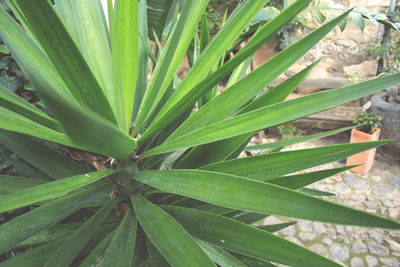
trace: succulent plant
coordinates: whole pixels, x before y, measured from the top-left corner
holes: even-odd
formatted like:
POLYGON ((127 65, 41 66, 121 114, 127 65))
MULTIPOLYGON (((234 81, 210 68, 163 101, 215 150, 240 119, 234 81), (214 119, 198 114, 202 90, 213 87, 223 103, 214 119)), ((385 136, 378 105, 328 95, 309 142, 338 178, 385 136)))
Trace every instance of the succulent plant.
POLYGON ((372 112, 365 111, 358 114, 355 119, 354 122, 358 127, 356 128, 359 130, 366 133, 372 133, 378 125, 381 120, 381 118, 376 114, 372 112))

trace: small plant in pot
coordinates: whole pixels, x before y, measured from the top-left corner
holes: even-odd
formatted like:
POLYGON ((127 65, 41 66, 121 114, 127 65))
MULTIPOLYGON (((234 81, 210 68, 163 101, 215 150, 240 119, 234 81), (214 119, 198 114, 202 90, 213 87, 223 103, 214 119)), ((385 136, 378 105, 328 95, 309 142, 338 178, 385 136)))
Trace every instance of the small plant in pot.
POLYGON ((372 112, 365 111, 357 115, 355 120, 354 122, 357 126, 358 124, 357 130, 364 132, 364 133, 373 134, 377 131, 379 131, 378 124, 380 123, 381 119, 378 115, 372 112))
MULTIPOLYGON (((357 115, 354 123, 359 126, 355 127, 357 128, 352 129, 350 142, 353 143, 371 141, 375 141, 379 139, 381 129, 377 127, 381 119, 379 116, 372 112, 365 111, 357 115)), ((351 171, 364 175, 366 175, 373 166, 376 150, 377 149, 373 149, 348 157, 346 165, 348 166, 355 165, 361 165, 351 169, 351 171)))

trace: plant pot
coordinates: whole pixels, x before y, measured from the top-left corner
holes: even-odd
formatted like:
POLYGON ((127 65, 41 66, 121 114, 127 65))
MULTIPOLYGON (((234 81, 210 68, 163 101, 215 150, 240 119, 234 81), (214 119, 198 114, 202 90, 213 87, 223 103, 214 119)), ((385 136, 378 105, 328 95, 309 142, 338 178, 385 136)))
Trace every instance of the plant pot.
MULTIPOLYGON (((347 158, 346 166, 362 164, 359 166, 351 169, 351 171, 364 175, 366 175, 373 166, 376 150, 376 148, 370 150, 359 153, 351 156, 347 158)), ((361 142, 376 141, 379 139, 380 132, 380 128, 376 128, 372 134, 362 132, 356 129, 352 129, 350 142, 353 143, 361 142)))
POLYGON ((400 161, 400 105, 392 103, 386 101, 386 96, 380 96, 376 95, 372 97, 370 110, 375 113, 382 118, 380 125, 382 132, 381 139, 390 139, 395 138, 397 140, 378 148, 378 153, 386 158, 391 160, 400 161))

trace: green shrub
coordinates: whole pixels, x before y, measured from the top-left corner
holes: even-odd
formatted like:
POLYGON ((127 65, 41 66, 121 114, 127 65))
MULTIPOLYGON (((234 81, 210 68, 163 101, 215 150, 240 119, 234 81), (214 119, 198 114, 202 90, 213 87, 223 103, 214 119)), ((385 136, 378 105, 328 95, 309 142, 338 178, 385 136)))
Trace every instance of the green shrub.
POLYGON ((305 169, 344 158, 352 154, 382 145, 388 141, 338 145, 286 152, 260 153, 255 156, 238 157, 256 131, 289 122, 373 93, 400 82, 400 74, 383 77, 343 88, 321 92, 288 101, 283 101, 307 75, 317 62, 265 93, 258 96, 266 86, 293 64, 346 17, 347 13, 335 18, 245 76, 242 71, 248 58, 311 1, 297 0, 258 30, 243 49, 222 66, 217 67, 221 57, 268 0, 247 0, 237 7, 216 36, 206 45, 207 38, 201 38, 204 48, 183 80, 179 81, 175 74, 196 32, 208 1, 185 0, 178 13, 171 1, 151 0, 143 1, 117 0, 114 8, 109 4, 109 30, 99 1, 77 0, 73 1, 55 0, 56 8, 46 0, 31 1, 13 0, 7 2, 24 28, 0 8, 0 36, 43 100, 50 115, 34 107, 5 88, 0 87, 0 142, 25 161, 15 165, 22 176, 0 176, 0 213, 27 207, 25 212, 0 226, 0 252, 16 256, 4 261, 0 266, 168 266, 239 266, 258 264, 265 266, 272 262, 296 266, 338 266, 334 262, 270 233, 285 226, 276 226, 266 229, 251 225, 271 214, 331 223, 399 229, 399 222, 336 204, 299 191, 304 186, 348 169, 344 167, 299 175, 286 175, 305 169), (173 24, 158 58, 147 49, 147 36, 160 37, 169 21, 173 24), (209 92, 232 71, 229 87, 219 95, 209 92), (148 83, 147 61, 150 56, 155 65, 148 83), (202 102, 198 109, 193 109, 200 98, 202 102))
POLYGON ((281 135, 282 139, 292 139, 295 135, 295 131, 296 133, 297 128, 294 124, 288 123, 287 124, 283 124, 278 126, 279 134, 281 135))

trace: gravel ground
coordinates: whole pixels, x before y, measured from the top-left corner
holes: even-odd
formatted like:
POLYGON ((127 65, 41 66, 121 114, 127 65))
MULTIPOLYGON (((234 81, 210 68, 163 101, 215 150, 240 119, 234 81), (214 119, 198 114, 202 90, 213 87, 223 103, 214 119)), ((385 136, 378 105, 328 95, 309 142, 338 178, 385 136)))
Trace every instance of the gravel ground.
MULTIPOLYGON (((400 231, 395 231, 367 228, 336 225, 299 220, 297 224, 289 227, 276 234, 327 257, 345 266, 358 267, 366 266, 370 267, 377 266, 385 266, 396 267, 400 266, 400 231)), ((335 193, 335 196, 323 198, 373 213, 393 218, 400 219, 400 164, 388 161, 378 155, 373 168, 368 174, 364 176, 348 171, 313 184, 309 188, 335 193)), ((342 139, 327 138, 313 141, 295 145, 284 150, 308 148, 341 143, 346 142, 342 139)), ((294 221, 293 219, 275 216, 270 216, 263 221, 264 225, 294 221)), ((343 162, 335 162, 312 168, 305 171, 314 171, 343 166, 343 162)), ((264 143, 268 140, 262 139, 258 143, 264 143)))

